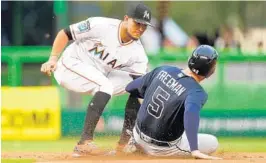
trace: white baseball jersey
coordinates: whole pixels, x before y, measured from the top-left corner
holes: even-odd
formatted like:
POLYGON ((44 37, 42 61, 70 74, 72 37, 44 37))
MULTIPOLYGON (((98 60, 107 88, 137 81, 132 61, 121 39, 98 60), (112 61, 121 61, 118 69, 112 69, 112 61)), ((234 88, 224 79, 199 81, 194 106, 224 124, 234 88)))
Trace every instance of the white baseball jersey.
POLYGON ((92 94, 98 91, 102 91, 111 94, 119 94, 124 93, 124 89, 126 86, 132 79, 128 74, 140 75, 145 74, 147 69, 148 59, 140 41, 132 41, 125 44, 121 43, 120 32, 121 20, 99 17, 92 17, 78 23, 70 25, 70 29, 74 42, 67 47, 60 58, 58 62, 56 71, 54 72, 55 78, 60 85, 72 91, 92 94))
POLYGON ((140 41, 132 41, 125 44, 121 43, 120 34, 119 35, 120 30, 121 20, 108 18, 98 17, 92 17, 84 21, 71 25, 70 26, 70 30, 74 40, 76 40, 68 47, 71 48, 77 49, 76 53, 80 58, 85 60, 92 59, 100 70, 106 72, 112 71, 114 69, 127 71, 138 74, 144 74, 146 70, 148 61, 146 54, 142 45, 140 41))

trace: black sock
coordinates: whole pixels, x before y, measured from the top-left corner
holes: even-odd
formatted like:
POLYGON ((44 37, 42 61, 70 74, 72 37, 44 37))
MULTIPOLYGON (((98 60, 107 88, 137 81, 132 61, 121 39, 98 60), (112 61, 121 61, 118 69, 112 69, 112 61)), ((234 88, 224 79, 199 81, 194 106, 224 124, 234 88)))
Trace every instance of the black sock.
POLYGON ((100 117, 106 105, 111 97, 112 96, 108 94, 103 92, 97 92, 92 99, 88 106, 87 112, 84 124, 83 132, 80 140, 78 144, 83 144, 85 140, 92 140, 95 129, 100 117))
POLYGON ((129 141, 130 137, 126 132, 126 130, 128 130, 132 131, 135 124, 136 118, 137 118, 137 114, 140 107, 140 104, 137 97, 132 94, 130 94, 130 95, 127 102, 125 110, 125 114, 123 127, 119 142, 118 143, 119 145, 123 145, 127 143, 129 141))

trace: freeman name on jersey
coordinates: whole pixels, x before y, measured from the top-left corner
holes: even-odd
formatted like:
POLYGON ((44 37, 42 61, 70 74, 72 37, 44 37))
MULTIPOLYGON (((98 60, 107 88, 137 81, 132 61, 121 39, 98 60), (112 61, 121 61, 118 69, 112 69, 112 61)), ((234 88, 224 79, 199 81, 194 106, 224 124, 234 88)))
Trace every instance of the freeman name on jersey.
POLYGON ((179 82, 175 80, 172 76, 165 71, 160 71, 156 78, 157 78, 166 86, 174 92, 179 96, 184 92, 186 91, 186 89, 183 85, 179 84, 179 82))

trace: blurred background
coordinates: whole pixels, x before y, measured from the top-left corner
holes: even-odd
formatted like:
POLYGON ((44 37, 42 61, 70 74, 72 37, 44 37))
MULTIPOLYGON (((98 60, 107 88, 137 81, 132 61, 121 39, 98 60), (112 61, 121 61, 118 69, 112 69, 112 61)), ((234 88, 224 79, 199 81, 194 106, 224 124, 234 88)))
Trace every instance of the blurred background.
MULTIPOLYGON (((210 44, 221 50, 227 49, 256 54, 265 52, 265 46, 266 10, 266 2, 250 2, 246 1, 208 2, 204 1, 192 2, 149 1, 145 2, 151 9, 153 14, 153 22, 157 28, 148 30, 142 40, 147 48, 148 52, 158 53, 159 48, 193 48, 199 44, 210 44), (150 37, 154 39, 153 43, 149 43, 150 37)), ((3 18, 2 22, 1 33, 2 46, 23 46, 30 45, 38 46, 51 45, 55 36, 59 29, 92 16, 102 16, 122 19, 130 3, 138 3, 127 1, 99 1, 101 2, 85 1, 32 1, 22 2, 6 1, 1 3, 1 13, 3 18)))
MULTIPOLYGON (((266 136, 266 6, 266 2, 230 1, 214 2, 199 1, 195 2, 161 1, 145 1, 144 3, 150 7, 153 15, 152 22, 156 27, 154 28, 148 27, 141 39, 150 61, 149 70, 162 64, 174 65, 185 68, 188 57, 194 48, 201 44, 208 44, 217 48, 220 57, 216 73, 210 79, 202 84, 209 94, 209 99, 202 112, 201 132, 209 133, 219 136, 226 136, 230 137, 237 136, 262 137, 266 136)), ((117 2, 113 1, 24 1, 1 1, 1 75, 2 97, 2 140, 32 140, 57 139, 68 136, 80 136, 82 128, 87 105, 91 97, 68 91, 58 86, 53 78, 48 77, 40 73, 40 66, 48 59, 53 41, 58 31, 72 24, 94 16, 101 16, 122 19, 129 5, 138 2, 122 1, 117 2)), ((97 134, 119 135, 123 124, 124 108, 128 94, 112 98, 97 126, 97 134)))

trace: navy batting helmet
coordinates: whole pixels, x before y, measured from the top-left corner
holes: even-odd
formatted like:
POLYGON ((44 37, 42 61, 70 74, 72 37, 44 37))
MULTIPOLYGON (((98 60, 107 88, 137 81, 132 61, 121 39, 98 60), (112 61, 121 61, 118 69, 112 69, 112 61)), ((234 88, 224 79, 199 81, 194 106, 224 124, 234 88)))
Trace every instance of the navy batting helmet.
POLYGON ((208 77, 214 72, 217 58, 218 58, 218 52, 212 47, 208 45, 201 45, 195 49, 190 57, 188 62, 188 66, 192 72, 193 72, 198 75, 203 76, 207 78, 208 77))

